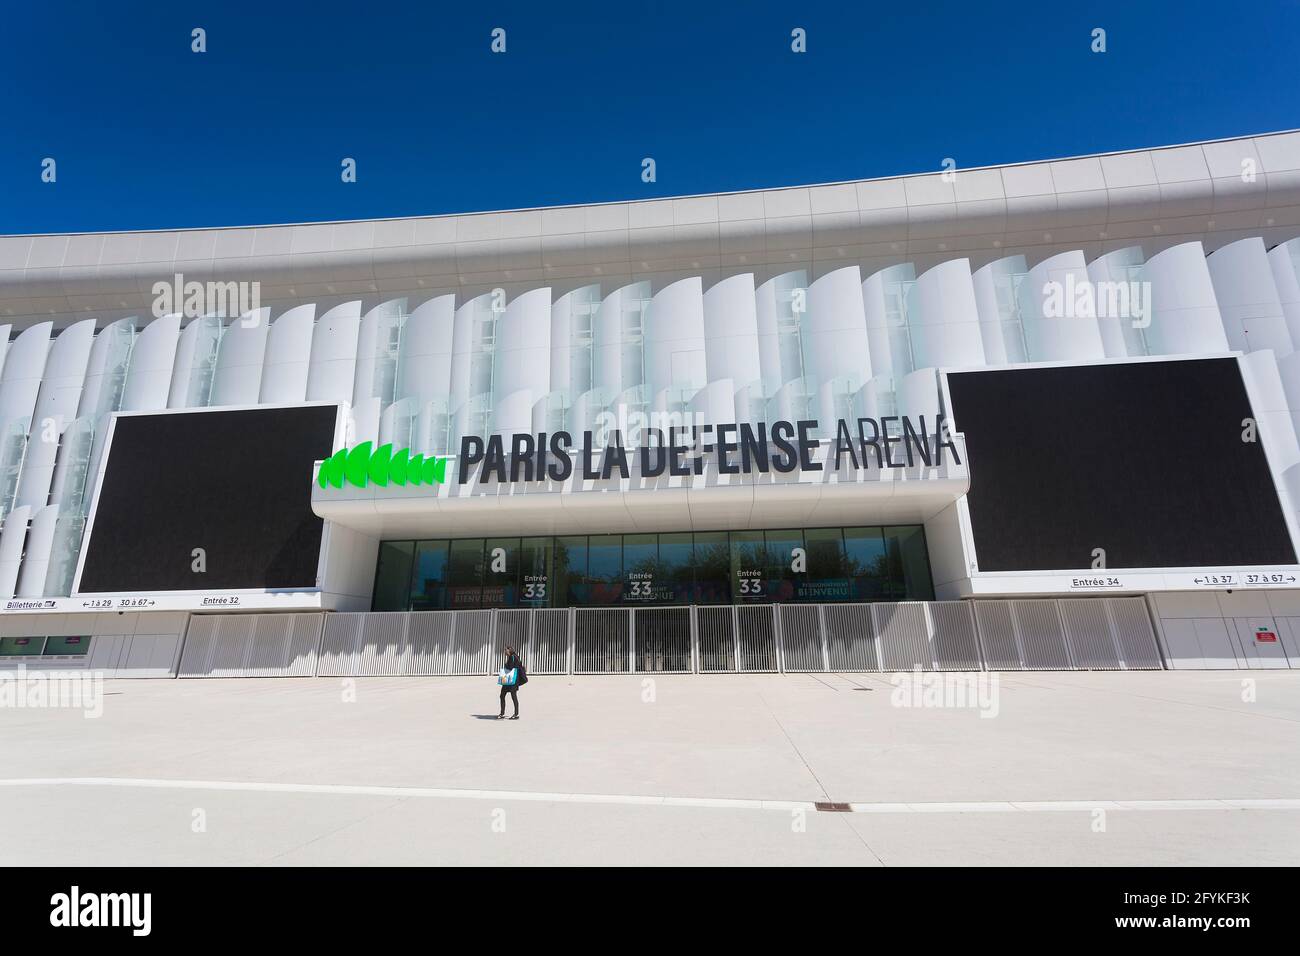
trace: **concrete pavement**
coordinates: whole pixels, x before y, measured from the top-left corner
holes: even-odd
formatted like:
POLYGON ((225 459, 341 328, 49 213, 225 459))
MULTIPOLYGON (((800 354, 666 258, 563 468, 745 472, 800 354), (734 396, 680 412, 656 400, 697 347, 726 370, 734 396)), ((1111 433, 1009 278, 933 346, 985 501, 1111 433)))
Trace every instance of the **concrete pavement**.
POLYGON ((1300 672, 1009 673, 982 687, 984 706, 944 706, 940 686, 898 688, 888 675, 779 675, 536 677, 520 692, 523 720, 498 722, 491 678, 451 678, 105 681, 102 716, 87 720, 78 709, 0 708, 0 864, 616 863, 641 864, 1279 864, 1300 858, 1300 672), (856 812, 818 812, 817 802, 851 803, 856 812))

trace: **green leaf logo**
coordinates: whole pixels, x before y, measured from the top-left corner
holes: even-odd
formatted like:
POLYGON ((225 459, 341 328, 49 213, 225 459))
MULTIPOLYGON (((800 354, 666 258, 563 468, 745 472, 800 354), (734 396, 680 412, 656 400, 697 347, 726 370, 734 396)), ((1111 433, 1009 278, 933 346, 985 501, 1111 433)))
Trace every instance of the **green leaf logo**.
POLYGON ((322 463, 318 478, 318 483, 321 488, 329 486, 336 488, 342 488, 344 483, 344 475, 347 453, 345 449, 337 452, 330 458, 322 463))
POLYGON ((323 489, 330 487, 341 489, 345 483, 361 489, 371 484, 381 487, 414 485, 431 485, 445 482, 447 459, 419 454, 411 455, 409 448, 394 452, 390 442, 372 450, 372 442, 364 442, 351 449, 342 448, 321 464, 317 480, 318 486, 323 489))
POLYGON ((383 444, 371 456, 368 468, 368 477, 371 482, 381 487, 386 487, 388 483, 388 470, 391 462, 392 450, 391 444, 383 444))
POLYGON ((349 452, 345 461, 344 477, 347 482, 359 488, 363 488, 366 484, 369 460, 371 453, 371 442, 364 442, 349 452))

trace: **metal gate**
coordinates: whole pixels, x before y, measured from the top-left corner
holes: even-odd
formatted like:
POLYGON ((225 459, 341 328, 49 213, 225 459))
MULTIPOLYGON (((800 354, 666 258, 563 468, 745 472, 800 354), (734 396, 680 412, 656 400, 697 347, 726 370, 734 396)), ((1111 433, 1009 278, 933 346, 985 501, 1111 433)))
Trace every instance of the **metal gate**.
POLYGON ((772 604, 560 609, 520 609, 365 613, 191 614, 177 674, 183 677, 262 676, 434 676, 494 674, 507 644, 517 648, 531 674, 710 673, 1080 669, 1160 669, 1164 664, 1143 598, 1065 598, 849 604, 772 604))
POLYGON ((1024 670, 1023 654, 1013 619, 1010 601, 976 601, 974 607, 986 666, 991 670, 1024 670))
POLYGON ((580 674, 626 673, 631 670, 632 609, 577 609, 575 613, 573 673, 580 674))
POLYGON ((532 616, 533 625, 524 662, 529 674, 564 674, 570 671, 569 649, 571 641, 572 613, 569 609, 540 609, 526 612, 532 616))
POLYGON ((1128 598, 1112 598, 1106 600, 1123 666, 1127 669, 1161 669, 1163 665, 1161 654, 1157 643, 1145 599, 1138 597, 1128 598))
POLYGON ((265 676, 310 676, 315 674, 324 615, 319 613, 246 615, 195 615, 191 617, 177 672, 178 677, 265 676))
POLYGON ((353 676, 356 672, 356 667, 362 620, 366 614, 339 613, 326 615, 317 669, 317 676, 353 676))
POLYGON ((633 612, 633 663, 635 672, 689 673, 693 671, 691 607, 636 608, 633 612))
POLYGON ((512 646, 521 657, 528 674, 562 674, 568 672, 569 611, 565 609, 507 609, 495 611, 494 640, 494 662, 503 660, 506 646, 512 646))
POLYGON ((737 622, 736 628, 739 669, 743 672, 777 672, 780 668, 778 656, 776 605, 741 605, 735 607, 737 622))
POLYGON ((1072 663, 1060 617, 1058 601, 1049 599, 1034 600, 1013 600, 1009 602, 1024 669, 1048 670, 1053 669, 1071 669, 1072 663))
POLYGON ((448 611, 411 612, 407 635, 407 651, 403 673, 412 676, 440 676, 449 673, 456 612, 448 611))
POLYGON ((950 670, 969 671, 981 669, 981 658, 976 625, 969 602, 961 601, 928 602, 925 607, 928 618, 932 659, 937 670, 950 670))
POLYGON ((734 606, 700 606, 695 609, 697 642, 697 668, 700 673, 736 672, 739 668, 737 655, 734 606))
POLYGON ((781 654, 783 669, 788 672, 822 672, 830 669, 828 658, 821 606, 811 605, 782 605, 779 609, 781 654))
POLYGON ((881 653, 881 663, 884 670, 894 671, 935 669, 930 646, 925 607, 921 602, 877 603, 872 606, 881 653))
POLYGON ((875 671, 880 669, 880 654, 874 613, 870 604, 847 605, 828 605, 823 608, 824 631, 827 648, 827 669, 833 671, 875 671))

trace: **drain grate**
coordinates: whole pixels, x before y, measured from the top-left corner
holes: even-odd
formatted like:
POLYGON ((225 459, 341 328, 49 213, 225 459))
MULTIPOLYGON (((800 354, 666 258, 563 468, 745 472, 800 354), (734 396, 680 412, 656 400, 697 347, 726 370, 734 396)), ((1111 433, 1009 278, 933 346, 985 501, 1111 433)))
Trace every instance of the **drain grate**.
POLYGON ((851 812, 851 804, 842 802, 815 802, 815 809, 820 812, 851 812))

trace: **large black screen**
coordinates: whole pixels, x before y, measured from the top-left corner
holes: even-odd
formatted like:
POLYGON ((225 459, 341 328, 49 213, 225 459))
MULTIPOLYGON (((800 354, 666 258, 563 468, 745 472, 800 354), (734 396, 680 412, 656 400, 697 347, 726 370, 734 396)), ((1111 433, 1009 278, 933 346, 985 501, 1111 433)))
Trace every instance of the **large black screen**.
POLYGON ((308 588, 315 587, 323 523, 310 509, 313 462, 331 455, 338 406, 301 407, 123 416, 117 419, 86 550, 79 592, 158 592, 179 590, 308 588), (206 571, 195 572, 193 552, 202 547, 206 571))
POLYGON ((1254 417, 1236 359, 1228 358, 964 372, 947 375, 955 426, 966 438, 971 479, 968 498, 977 562, 981 571, 1090 569, 1095 548, 1104 549, 1106 568, 1235 566, 1293 564, 1296 558, 1261 441, 1243 441, 1243 420, 1254 417))

